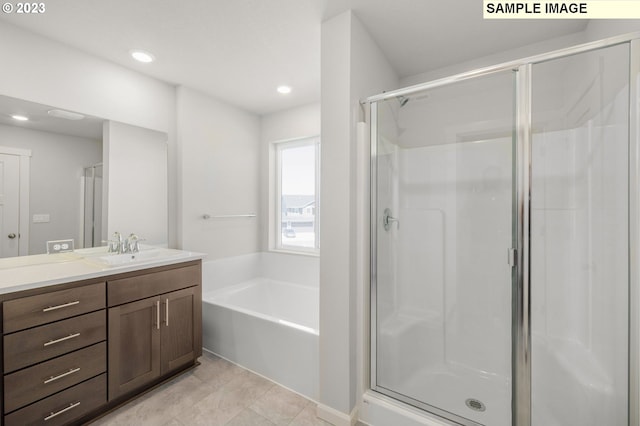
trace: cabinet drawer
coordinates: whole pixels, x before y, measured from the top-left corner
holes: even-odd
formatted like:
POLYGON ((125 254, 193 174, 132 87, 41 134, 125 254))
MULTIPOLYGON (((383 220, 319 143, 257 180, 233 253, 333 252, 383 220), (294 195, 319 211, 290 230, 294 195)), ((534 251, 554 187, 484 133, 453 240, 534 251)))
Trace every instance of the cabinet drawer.
POLYGON ((105 340, 106 336, 106 310, 91 313, 4 336, 4 372, 8 373, 16 370, 105 340))
POLYGON ((106 368, 106 342, 100 343, 36 365, 5 376, 4 381, 5 386, 4 405, 5 412, 10 412, 62 390, 105 372, 106 368))
POLYGON ((8 301, 3 303, 3 330, 5 334, 63 319, 105 308, 105 283, 98 283, 80 287, 41 294, 8 301))
POLYGON ((201 284, 201 269, 200 264, 157 272, 110 281, 108 281, 108 305, 109 307, 166 293, 176 290, 201 284))
POLYGON ((16 426, 39 425, 56 426, 70 423, 106 403, 106 374, 99 376, 56 394, 5 416, 4 426, 16 426))

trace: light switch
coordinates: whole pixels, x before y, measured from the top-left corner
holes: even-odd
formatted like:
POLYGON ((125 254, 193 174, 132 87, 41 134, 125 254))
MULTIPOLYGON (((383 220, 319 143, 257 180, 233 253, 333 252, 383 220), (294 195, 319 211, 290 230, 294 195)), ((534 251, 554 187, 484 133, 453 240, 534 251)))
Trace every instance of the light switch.
POLYGON ((33 217, 33 223, 49 223, 50 221, 50 215, 48 214, 34 214, 33 217))

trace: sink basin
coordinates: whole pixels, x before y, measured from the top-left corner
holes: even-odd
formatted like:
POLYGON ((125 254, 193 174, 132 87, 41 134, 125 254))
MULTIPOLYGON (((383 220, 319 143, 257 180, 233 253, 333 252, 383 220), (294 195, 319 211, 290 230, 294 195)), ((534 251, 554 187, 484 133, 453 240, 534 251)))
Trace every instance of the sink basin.
POLYGON ((85 253, 84 258, 88 262, 108 267, 124 266, 134 264, 172 259, 189 256, 189 252, 171 249, 161 248, 146 248, 136 253, 128 253, 118 254, 99 252, 85 253))

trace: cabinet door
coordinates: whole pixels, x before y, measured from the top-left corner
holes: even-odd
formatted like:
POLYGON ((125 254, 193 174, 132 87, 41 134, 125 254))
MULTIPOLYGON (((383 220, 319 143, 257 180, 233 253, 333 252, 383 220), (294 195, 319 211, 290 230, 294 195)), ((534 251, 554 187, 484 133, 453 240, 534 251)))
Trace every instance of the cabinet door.
POLYGON ((109 373, 109 401, 146 384, 160 376, 160 298, 154 297, 114 307, 108 310, 109 328, 109 347, 108 351, 109 373))
POLYGON ((173 292, 160 296, 162 308, 161 345, 161 368, 162 374, 194 362, 197 357, 196 353, 198 340, 196 334, 198 330, 198 303, 196 287, 186 289, 173 292))

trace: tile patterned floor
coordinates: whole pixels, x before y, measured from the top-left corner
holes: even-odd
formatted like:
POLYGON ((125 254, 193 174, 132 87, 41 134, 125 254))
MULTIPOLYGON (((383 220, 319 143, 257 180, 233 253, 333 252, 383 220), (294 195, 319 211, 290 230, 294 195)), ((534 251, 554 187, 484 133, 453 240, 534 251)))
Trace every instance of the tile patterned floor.
POLYGON ((199 425, 214 426, 220 425, 231 426, 270 426, 277 425, 300 426, 330 426, 330 424, 316 417, 316 404, 259 376, 214 355, 205 352, 200 359, 201 365, 144 395, 113 412, 95 421, 92 425, 97 426, 109 425, 116 426, 195 426, 199 425))

